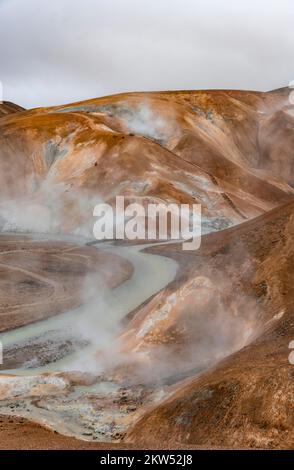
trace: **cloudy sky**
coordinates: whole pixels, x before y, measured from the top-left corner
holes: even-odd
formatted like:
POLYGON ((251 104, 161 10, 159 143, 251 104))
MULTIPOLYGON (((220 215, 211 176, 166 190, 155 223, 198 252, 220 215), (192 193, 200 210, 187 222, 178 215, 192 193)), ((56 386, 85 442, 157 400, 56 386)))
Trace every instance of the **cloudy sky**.
POLYGON ((175 89, 231 88, 267 90, 287 85, 294 77, 294 0, 0 0, 0 80, 3 84, 4 98, 27 107, 59 104, 124 91, 175 89))

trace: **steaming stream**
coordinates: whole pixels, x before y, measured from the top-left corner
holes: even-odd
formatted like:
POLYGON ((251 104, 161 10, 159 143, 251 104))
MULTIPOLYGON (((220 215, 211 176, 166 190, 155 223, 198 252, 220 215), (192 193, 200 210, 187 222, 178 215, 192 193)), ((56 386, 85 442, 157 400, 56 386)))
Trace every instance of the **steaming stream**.
MULTIPOLYGON (((3 333, 0 337, 4 352, 7 347, 26 342, 49 331, 57 332, 75 333, 76 321, 88 327, 94 337, 96 330, 98 338, 101 319, 101 315, 107 315, 109 328, 113 329, 127 314, 163 288, 174 279, 177 269, 177 263, 169 258, 141 252, 146 248, 155 244, 132 246, 114 246, 109 243, 100 243, 97 248, 123 257, 132 263, 134 270, 132 276, 126 281, 114 289, 103 292, 103 303, 101 307, 101 293, 97 296, 98 307, 95 311, 95 298, 91 303, 91 308, 87 309, 87 305, 83 305, 77 308, 41 321, 3 333)), ((19 368, 2 371, 4 373, 22 375, 29 375, 62 370, 86 370, 89 356, 100 348, 98 343, 92 345, 67 356, 60 360, 42 367, 19 368), (80 367, 76 368, 77 360, 80 367)))
MULTIPOLYGON (((153 244, 134 246, 114 246, 109 243, 99 243, 98 249, 119 255, 132 263, 134 269, 131 277, 113 290, 103 290, 103 300, 101 304, 101 292, 91 303, 44 320, 2 334, 0 338, 2 342, 5 361, 5 349, 27 344, 43 334, 52 335, 53 340, 58 335, 77 334, 82 325, 91 332, 92 339, 98 338, 98 341, 91 341, 89 346, 78 349, 59 360, 40 367, 35 367, 31 363, 29 368, 24 366, 16 369, 2 370, 0 374, 12 374, 0 379, 0 413, 22 417, 53 429, 62 434, 92 441, 111 441, 120 439, 128 425, 139 416, 146 403, 153 403, 163 398, 164 394, 162 388, 149 389, 139 384, 127 385, 122 381, 107 376, 107 370, 99 379, 99 370, 95 371, 97 379, 89 385, 70 385, 63 375, 43 375, 43 373, 52 373, 70 371, 89 371, 98 360, 94 353, 111 343, 118 332, 120 320, 150 297, 162 289, 175 278, 178 263, 166 257, 141 252, 153 244), (101 333, 101 325, 106 316, 108 329, 101 333)), ((80 240, 80 245, 87 242, 80 240)))

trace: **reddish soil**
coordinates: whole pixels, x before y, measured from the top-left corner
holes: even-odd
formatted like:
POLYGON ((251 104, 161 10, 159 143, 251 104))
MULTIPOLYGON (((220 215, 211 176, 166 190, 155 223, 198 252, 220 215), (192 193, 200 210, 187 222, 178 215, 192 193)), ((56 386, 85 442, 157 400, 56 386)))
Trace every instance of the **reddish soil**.
MULTIPOLYGON (((37 424, 24 419, 4 415, 0 415, 0 449, 3 450, 116 450, 141 449, 145 450, 152 449, 168 449, 167 445, 161 446, 157 444, 150 447, 146 444, 142 446, 138 446, 133 444, 115 443, 88 442, 69 437, 64 436, 40 426, 37 424)), ((170 447, 170 449, 194 449, 194 446, 181 445, 177 446, 170 447)), ((196 448, 201 449, 201 447, 196 448)))

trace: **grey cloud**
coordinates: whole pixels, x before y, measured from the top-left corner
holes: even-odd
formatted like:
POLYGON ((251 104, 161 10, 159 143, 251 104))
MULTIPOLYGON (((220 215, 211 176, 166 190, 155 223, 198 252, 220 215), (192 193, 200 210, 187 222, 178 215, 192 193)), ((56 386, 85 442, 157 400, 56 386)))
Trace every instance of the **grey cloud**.
POLYGON ((285 85, 294 77, 292 58, 294 42, 293 22, 294 18, 294 5, 292 0, 241 0, 237 1, 227 0, 78 0, 43 0, 0 0, 0 45, 1 69, 0 78, 4 86, 4 98, 29 107, 64 103, 123 91, 142 90, 215 88, 235 88, 267 90, 285 85))

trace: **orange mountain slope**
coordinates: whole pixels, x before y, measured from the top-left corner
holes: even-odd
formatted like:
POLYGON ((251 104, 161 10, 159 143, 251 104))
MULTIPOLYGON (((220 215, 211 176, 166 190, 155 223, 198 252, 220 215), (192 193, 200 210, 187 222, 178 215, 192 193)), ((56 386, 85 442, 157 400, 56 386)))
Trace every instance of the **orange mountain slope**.
POLYGON ((190 368, 184 381, 175 383, 168 398, 145 413, 127 434, 126 441, 141 445, 147 435, 149 444, 160 442, 170 446, 174 443, 227 447, 294 448, 293 422, 293 366, 289 361, 289 345, 294 337, 293 292, 294 228, 294 203, 292 202, 256 219, 225 231, 204 236, 202 249, 194 256, 190 254, 190 259, 176 248, 166 248, 166 255, 175 257, 179 260, 185 256, 184 265, 189 273, 189 283, 194 282, 193 290, 190 294, 190 313, 187 308, 181 312, 181 307, 185 301, 178 296, 177 302, 167 319, 155 317, 149 305, 149 313, 129 326, 132 330, 132 342, 141 353, 152 351, 154 356, 158 345, 166 349, 167 362, 180 379, 182 369, 177 370, 180 353, 190 359, 190 368), (222 355, 227 357, 200 375, 203 358, 220 360, 222 355), (150 329, 140 336, 141 327, 149 319, 150 329), (174 336, 173 347, 168 348, 172 334, 174 336), (227 349, 231 347, 237 351, 231 355, 227 349), (249 336, 240 338, 241 330, 249 336))
POLYGON ((291 168, 291 136, 287 130, 291 119, 287 103, 287 89, 267 93, 232 91, 206 91, 139 93, 129 93, 49 108, 40 108, 10 115, 0 120, 0 174, 1 216, 6 218, 5 204, 22 198, 23 209, 43 214, 45 229, 71 231, 91 217, 92 206, 100 199, 111 202, 116 195, 124 195, 131 200, 201 203, 203 215, 203 230, 208 232, 247 220, 289 200, 293 195, 291 168), (273 148, 269 137, 276 134, 282 140, 282 144, 273 148), (276 169, 281 158, 286 162, 281 170, 276 169), (87 210, 81 201, 87 201, 87 210), (56 199, 57 192, 59 203, 57 208, 56 199))

